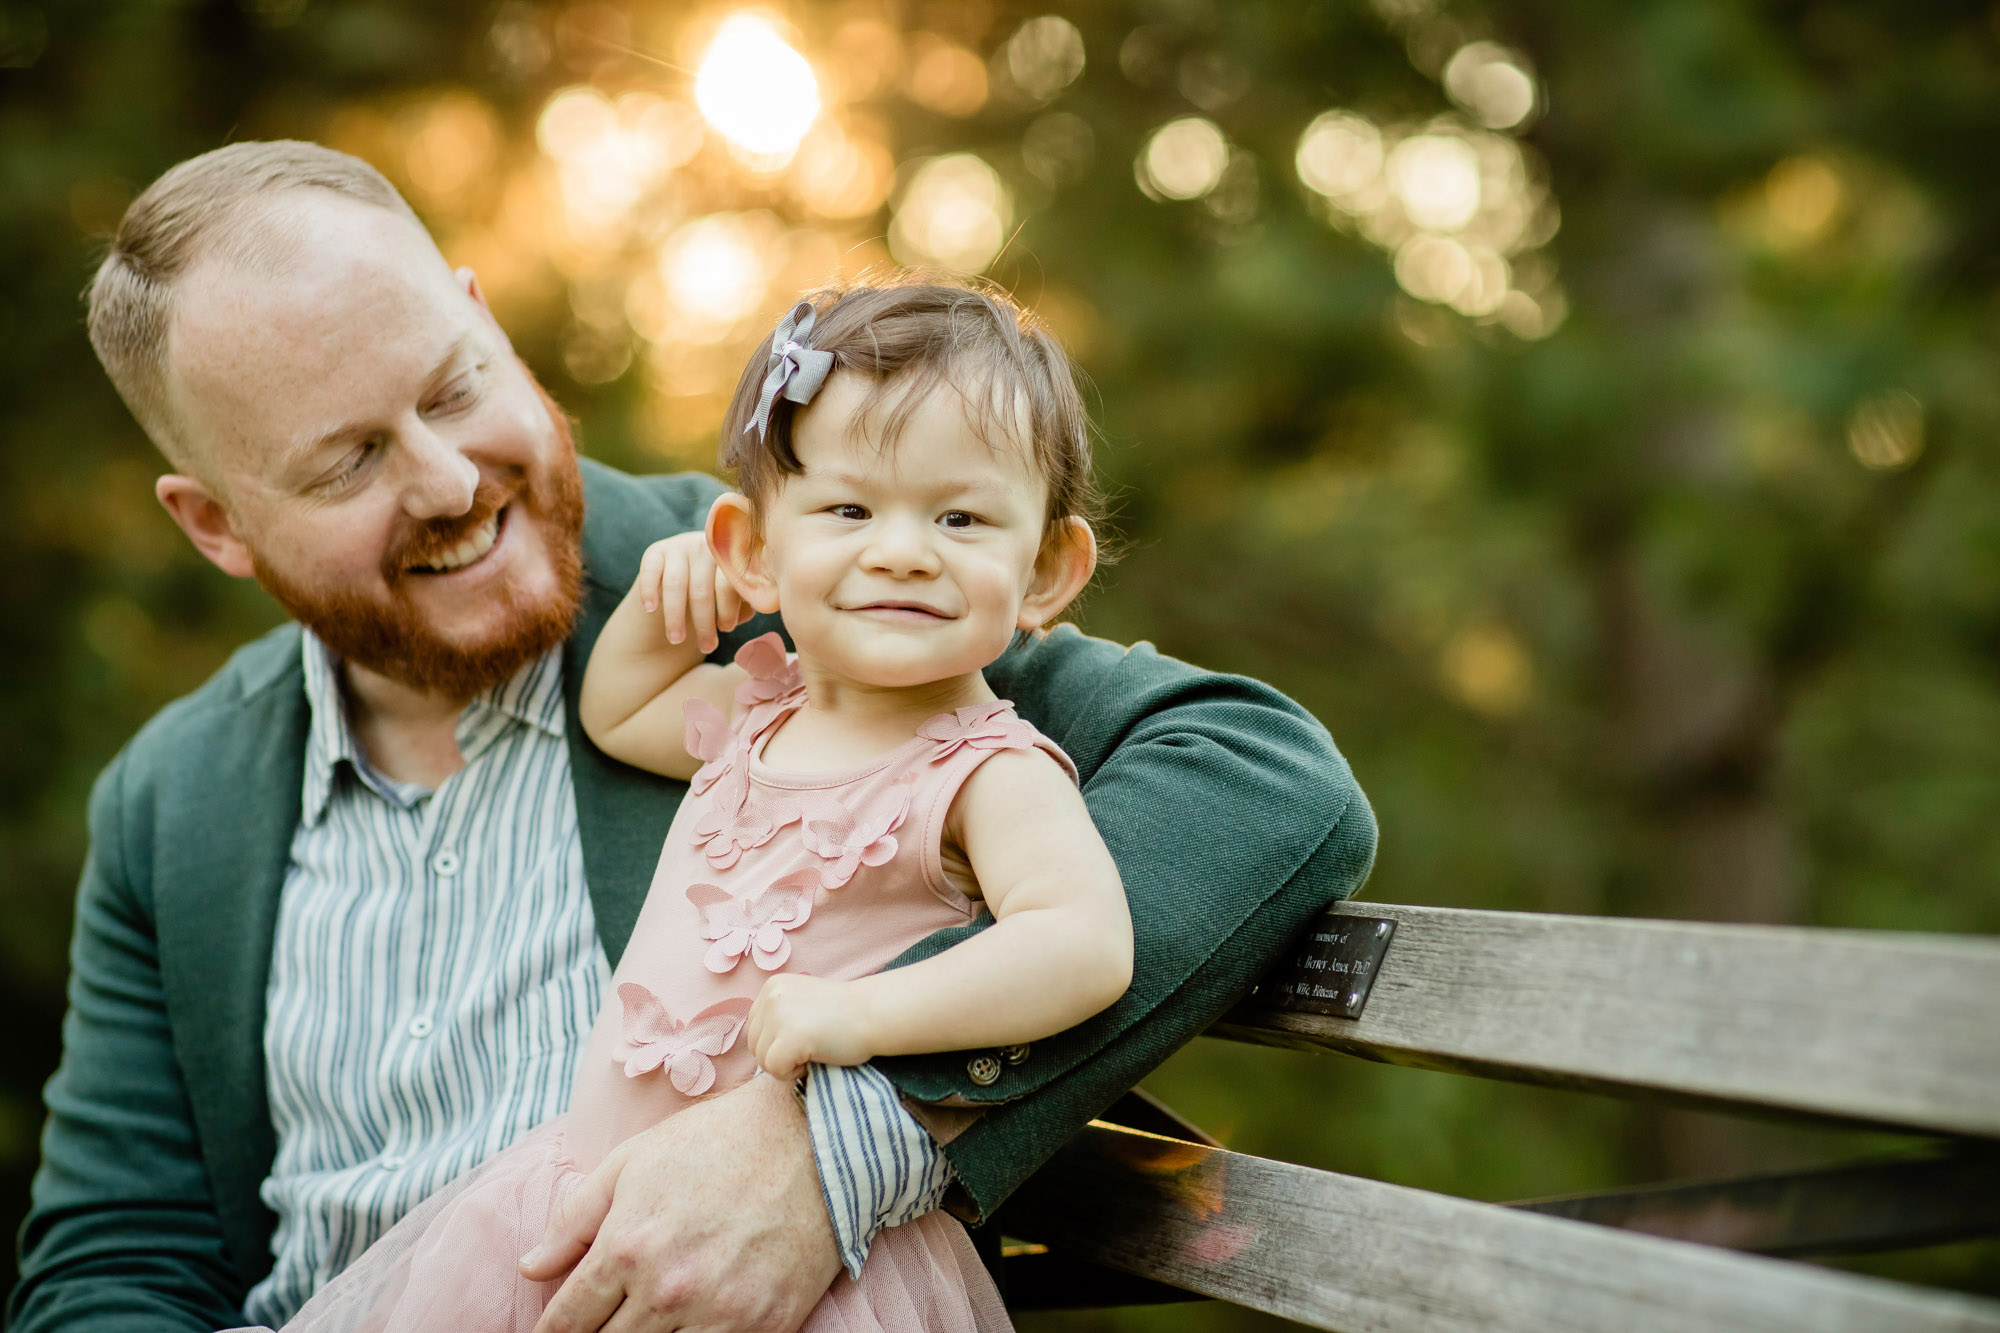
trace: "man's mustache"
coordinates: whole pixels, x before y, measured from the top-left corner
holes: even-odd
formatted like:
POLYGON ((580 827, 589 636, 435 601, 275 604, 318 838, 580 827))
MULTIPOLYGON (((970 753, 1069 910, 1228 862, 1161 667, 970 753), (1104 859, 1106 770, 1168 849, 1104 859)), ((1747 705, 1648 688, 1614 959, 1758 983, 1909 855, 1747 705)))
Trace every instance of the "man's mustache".
POLYGON ((382 563, 384 581, 393 584, 415 568, 435 565, 485 524, 513 498, 515 492, 490 479, 482 478, 477 487, 471 507, 464 515, 426 520, 414 524, 398 535, 385 552, 382 563))

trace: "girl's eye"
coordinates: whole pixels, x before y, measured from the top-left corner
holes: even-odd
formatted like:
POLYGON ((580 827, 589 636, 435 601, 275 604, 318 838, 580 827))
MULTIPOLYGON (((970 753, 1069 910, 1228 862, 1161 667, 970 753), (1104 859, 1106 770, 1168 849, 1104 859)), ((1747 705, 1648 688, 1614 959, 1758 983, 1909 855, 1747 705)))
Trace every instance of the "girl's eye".
POLYGON ((944 526, 951 529, 964 529, 969 528, 978 522, 977 517, 965 511, 947 511, 940 519, 944 526))
POLYGON ((853 521, 865 520, 869 516, 869 512, 865 507, 858 504, 847 503, 834 505, 830 507, 828 512, 841 519, 853 521))

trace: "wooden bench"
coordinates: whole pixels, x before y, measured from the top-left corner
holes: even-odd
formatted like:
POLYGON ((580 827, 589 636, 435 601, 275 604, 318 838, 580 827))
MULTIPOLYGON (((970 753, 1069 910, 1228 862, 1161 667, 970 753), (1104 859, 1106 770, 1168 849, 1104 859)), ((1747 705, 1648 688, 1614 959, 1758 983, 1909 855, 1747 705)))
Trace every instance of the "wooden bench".
POLYGON ((1912 1154, 1806 1171, 1493 1205, 1227 1151, 1142 1093, 1128 1096, 1010 1201, 1001 1221, 1016 1243, 1002 1266, 1010 1303, 1020 1310, 1216 1297, 1317 1328, 1374 1333, 1659 1333, 2000 1330, 2000 1302, 1864 1277, 1784 1257, 1882 1251, 2000 1233, 2000 941, 1930 935, 1624 920, 1349 903, 1328 911, 1294 953, 1211 1036, 1747 1114, 1895 1131, 1921 1140, 1912 1154))

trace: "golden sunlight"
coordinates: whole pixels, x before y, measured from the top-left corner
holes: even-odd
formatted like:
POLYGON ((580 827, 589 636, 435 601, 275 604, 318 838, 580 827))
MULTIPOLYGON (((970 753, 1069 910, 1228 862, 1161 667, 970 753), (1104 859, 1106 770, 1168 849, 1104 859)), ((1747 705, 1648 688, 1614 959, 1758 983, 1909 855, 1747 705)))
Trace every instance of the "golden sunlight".
POLYGON ((993 168, 976 155, 963 153, 934 158, 917 170, 903 196, 889 231, 890 246, 897 261, 907 265, 930 264, 961 272, 982 272, 1000 251, 1013 216, 1009 193, 993 168))
POLYGON ((660 250, 659 269, 667 305, 665 328, 689 341, 712 342, 725 338, 747 317, 759 311, 770 277, 764 254, 777 230, 777 222, 769 213, 713 214, 684 225, 669 237, 660 250))
POLYGON ((809 63, 764 18, 740 13, 724 21, 702 57, 696 79, 695 98, 703 117, 733 145, 755 159, 788 160, 819 114, 821 103, 818 82, 809 63))

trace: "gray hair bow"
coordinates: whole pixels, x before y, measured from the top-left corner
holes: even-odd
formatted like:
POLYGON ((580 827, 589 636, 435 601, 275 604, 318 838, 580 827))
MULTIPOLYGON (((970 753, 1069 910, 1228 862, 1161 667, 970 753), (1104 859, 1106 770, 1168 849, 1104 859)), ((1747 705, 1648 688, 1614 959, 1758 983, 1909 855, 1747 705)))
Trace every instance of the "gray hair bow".
POLYGON ((766 370, 756 409, 745 428, 746 434, 754 428, 761 440, 767 435, 772 409, 779 396, 801 405, 809 403, 822 386, 834 365, 832 352, 813 349, 807 340, 817 317, 812 303, 801 301, 781 320, 771 341, 766 370))

